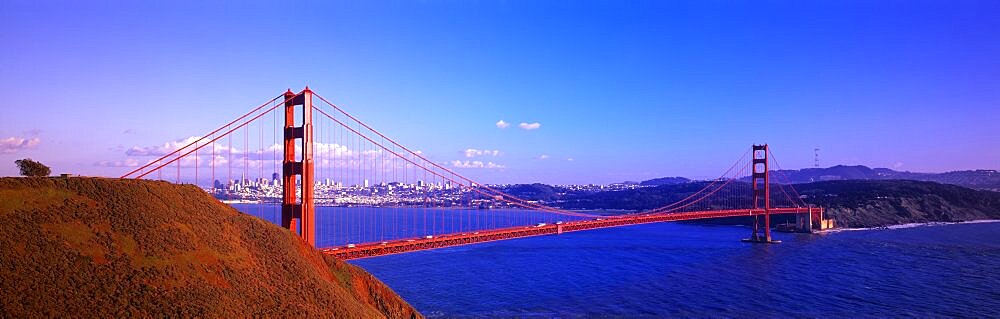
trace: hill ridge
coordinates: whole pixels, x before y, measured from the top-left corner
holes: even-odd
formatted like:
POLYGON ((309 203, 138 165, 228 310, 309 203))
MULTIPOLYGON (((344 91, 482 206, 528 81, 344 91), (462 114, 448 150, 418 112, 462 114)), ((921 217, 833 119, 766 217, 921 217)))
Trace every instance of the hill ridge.
POLYGON ((159 316, 176 317, 265 317, 413 318, 421 316, 388 287, 363 270, 318 252, 287 230, 236 210, 216 200, 195 186, 154 181, 99 178, 0 178, 0 264, 0 312, 14 317, 50 316, 139 317, 159 316))

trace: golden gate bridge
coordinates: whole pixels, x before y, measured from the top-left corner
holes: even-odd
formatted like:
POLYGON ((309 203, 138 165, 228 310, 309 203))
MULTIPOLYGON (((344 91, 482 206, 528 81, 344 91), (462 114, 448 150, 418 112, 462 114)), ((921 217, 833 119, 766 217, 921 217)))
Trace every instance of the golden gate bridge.
POLYGON ((777 164, 767 144, 752 146, 718 178, 706 181, 694 191, 659 208, 614 215, 560 208, 540 201, 523 199, 503 191, 502 187, 479 183, 397 142, 306 87, 297 94, 289 90, 209 132, 143 155, 156 157, 120 177, 162 180, 198 185, 226 202, 253 203, 261 214, 273 206, 273 221, 292 231, 323 252, 344 259, 360 258, 526 237, 648 223, 749 216, 754 219, 752 235, 745 242, 771 243, 771 214, 798 214, 797 228, 809 229, 822 219, 823 209, 806 204, 785 177, 771 173, 771 167, 777 164), (344 209, 317 211, 318 206, 344 209))

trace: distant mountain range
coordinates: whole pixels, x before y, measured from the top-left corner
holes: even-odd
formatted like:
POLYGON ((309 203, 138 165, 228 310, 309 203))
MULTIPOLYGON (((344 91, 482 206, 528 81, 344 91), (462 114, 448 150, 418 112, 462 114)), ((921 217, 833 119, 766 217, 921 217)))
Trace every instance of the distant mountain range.
MULTIPOLYGON (((940 173, 922 173, 899 171, 886 168, 871 168, 860 165, 852 166, 839 165, 826 168, 810 168, 795 170, 772 170, 772 182, 784 184, 802 184, 827 181, 837 181, 866 180, 870 181, 889 180, 907 180, 932 182, 955 185, 973 189, 1000 192, 1000 172, 993 170, 971 170, 940 173)), ((497 187, 502 191, 521 198, 552 203, 563 203, 572 201, 586 195, 605 193, 610 195, 614 189, 583 189, 535 183, 533 184, 515 184, 497 187)), ((670 189, 676 190, 692 188, 696 190, 706 182, 682 177, 663 177, 639 182, 625 182, 611 185, 637 185, 644 189, 635 190, 635 193, 659 192, 647 188, 666 186, 677 186, 670 189)), ((616 209, 644 209, 644 205, 637 201, 630 204, 637 207, 622 207, 630 205, 612 205, 616 209)), ((588 205, 576 205, 566 203, 568 208, 593 208, 588 205)), ((648 196, 636 195, 644 200, 650 200, 648 196)), ((613 195, 620 196, 621 192, 613 195)))
MULTIPOLYGON (((922 173, 892 170, 887 168, 871 168, 861 165, 849 166, 843 164, 825 168, 810 168, 795 170, 772 170, 773 182, 789 184, 798 184, 822 181, 847 180, 907 180, 928 181, 961 186, 975 189, 996 191, 1000 192, 1000 172, 993 170, 976 170, 954 171, 942 173, 922 173)), ((683 177, 663 177, 649 180, 638 183, 643 186, 677 185, 694 181, 683 177)))
MULTIPOLYGON (((827 216, 834 218, 841 227, 871 227, 910 223, 939 222, 951 222, 990 219, 1000 219, 1000 192, 976 190, 961 186, 935 182, 891 179, 854 179, 822 181, 794 185, 804 202, 826 208, 827 216)), ((645 211, 680 201, 697 193, 710 183, 706 181, 693 181, 686 183, 679 183, 598 191, 575 190, 564 187, 540 184, 515 185, 504 187, 504 191, 512 195, 565 209, 586 210, 607 210, 607 214, 615 214, 618 210, 631 211, 645 211)), ((747 202, 751 200, 747 181, 735 181, 720 192, 728 195, 720 200, 709 199, 698 205, 699 209, 723 209, 732 202, 747 202)), ((771 203, 781 207, 788 206, 785 195, 780 192, 772 191, 771 203)), ((738 224, 748 222, 746 218, 731 218, 715 222, 738 224)), ((775 216, 774 224, 791 221, 792 216, 775 216)))
MULTIPOLYGON (((896 171, 891 169, 839 165, 833 167, 772 171, 772 182, 795 185, 797 192, 805 202, 827 208, 827 215, 837 220, 838 225, 848 227, 870 227, 919 222, 949 222, 985 219, 1000 219, 1000 172, 993 170, 975 170, 940 173, 920 173, 896 171)), ((711 182, 678 177, 665 177, 643 181, 636 187, 634 182, 621 183, 632 187, 586 189, 542 184, 530 184, 508 185, 500 187, 502 191, 518 197, 565 209, 644 211, 676 202, 695 194, 711 182)), ((748 180, 738 180, 728 187, 729 200, 750 200, 748 192, 738 193, 746 188, 748 180)), ((780 203, 784 198, 781 193, 772 192, 772 203, 780 203)), ((701 205, 710 208, 725 204, 707 201, 701 205)), ((728 219, 723 223, 742 223, 746 220, 728 219)), ((775 223, 788 221, 790 217, 776 217, 775 223)))
POLYGON ((1000 172, 993 170, 976 170, 956 171, 941 173, 922 173, 899 171, 886 168, 870 168, 862 165, 852 166, 838 165, 833 167, 823 168, 810 168, 795 170, 780 170, 772 171, 775 182, 796 184, 821 181, 844 180, 907 180, 928 181, 961 186, 975 189, 1000 191, 1000 172))

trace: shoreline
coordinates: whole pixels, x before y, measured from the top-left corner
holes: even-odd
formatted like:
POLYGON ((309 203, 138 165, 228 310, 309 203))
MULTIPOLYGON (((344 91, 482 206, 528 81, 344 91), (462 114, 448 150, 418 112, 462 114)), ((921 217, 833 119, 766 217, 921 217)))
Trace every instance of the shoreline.
POLYGON ((948 225, 971 224, 988 223, 995 223, 1000 222, 1000 219, 986 219, 982 220, 976 220, 953 222, 934 222, 912 223, 901 224, 882 227, 849 228, 839 228, 822 231, 817 233, 833 233, 851 231, 880 230, 892 230, 913 228, 920 227, 945 226, 948 225))

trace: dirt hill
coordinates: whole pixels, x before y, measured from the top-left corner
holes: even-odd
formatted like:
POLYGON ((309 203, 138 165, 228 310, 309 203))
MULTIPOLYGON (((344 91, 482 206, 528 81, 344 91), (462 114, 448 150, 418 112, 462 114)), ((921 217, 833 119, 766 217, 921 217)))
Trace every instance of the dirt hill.
POLYGON ((321 254, 286 230, 238 211, 214 199, 195 186, 151 181, 93 178, 0 178, 0 317, 226 317, 412 318, 421 316, 389 288, 362 269, 321 254))

